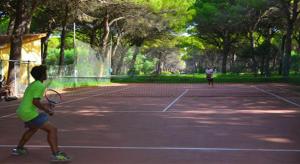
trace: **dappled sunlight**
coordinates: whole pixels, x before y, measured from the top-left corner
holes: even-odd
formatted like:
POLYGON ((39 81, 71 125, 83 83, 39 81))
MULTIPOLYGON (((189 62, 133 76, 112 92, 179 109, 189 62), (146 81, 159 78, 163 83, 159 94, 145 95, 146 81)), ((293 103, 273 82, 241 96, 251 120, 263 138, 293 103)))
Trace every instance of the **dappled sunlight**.
POLYGON ((273 136, 275 137, 269 136, 253 136, 253 138, 263 141, 274 143, 285 144, 290 144, 294 143, 293 141, 287 138, 281 137, 277 137, 273 136))
POLYGON ((299 115, 300 111, 294 110, 240 110, 235 113, 241 113, 256 114, 296 114, 298 113, 299 115))
POLYGON ((261 139, 263 140, 271 142, 280 143, 294 143, 290 140, 285 138, 264 138, 266 139, 261 139))
POLYGON ((83 110, 71 111, 72 114, 80 115, 87 116, 104 116, 104 114, 101 114, 102 112, 98 110, 89 110, 85 109, 83 110))
MULTIPOLYGON (((227 117, 221 116, 221 115, 219 112, 217 115, 217 112, 211 113, 200 114, 199 112, 181 112, 179 113, 186 114, 190 114, 187 116, 166 116, 167 118, 172 119, 184 119, 193 121, 193 123, 211 125, 222 125, 241 126, 247 126, 250 124, 246 122, 249 119, 238 117, 231 117, 225 116, 227 117), (214 114, 211 116, 209 116, 209 114, 214 114), (190 115, 191 114, 193 115, 190 115), (204 115, 206 116, 203 116, 204 115)), ((260 122, 258 121, 254 122, 256 123, 252 123, 252 125, 259 125, 260 122)), ((230 113, 231 115, 232 114, 234 113, 230 113)), ((229 114, 229 113, 226 113, 226 114, 229 114)), ((225 114, 225 113, 222 113, 223 114, 225 114)))
POLYGON ((90 116, 95 116, 99 117, 100 116, 104 116, 103 112, 96 107, 94 106, 89 106, 85 107, 80 107, 85 109, 72 109, 74 110, 68 109, 64 109, 56 110, 55 113, 71 114, 73 115, 90 116))
POLYGON ((195 123, 206 124, 211 125, 215 125, 220 124, 220 123, 216 121, 202 120, 200 121, 195 121, 195 123))
POLYGON ((272 113, 276 114, 276 113, 280 114, 285 113, 297 113, 298 110, 294 108, 292 104, 286 104, 281 101, 279 101, 276 99, 269 97, 255 97, 251 98, 239 97, 208 97, 210 98, 204 97, 199 98, 195 97, 184 97, 174 107, 176 110, 185 111, 190 111, 194 110, 196 111, 211 110, 215 110, 219 113, 225 113, 222 111, 226 110, 230 111, 231 114, 232 111, 243 110, 248 110, 247 113, 252 113, 256 114, 263 113, 262 111, 269 110, 265 113, 272 113), (274 110, 276 112, 271 112, 269 111, 274 110), (256 112, 251 112, 251 110, 255 111, 256 112), (280 110, 277 109, 279 108, 280 110), (259 111, 256 110, 261 110, 259 111))
POLYGON ((91 131, 102 130, 106 130, 110 128, 106 125, 91 125, 93 126, 82 127, 68 128, 69 129, 64 128, 60 128, 59 131, 60 132, 77 132, 82 131, 80 132, 85 131, 91 131))
MULTIPOLYGON (((300 114, 300 111, 295 109, 296 110, 283 110, 265 109, 250 109, 252 110, 246 109, 234 110, 226 109, 216 110, 207 108, 205 109, 192 110, 180 111, 175 111, 178 112, 184 113, 197 114, 300 114)), ((284 115, 282 116, 289 117, 295 117, 292 115, 284 115)))
POLYGON ((76 113, 74 114, 78 114, 83 116, 105 116, 101 114, 102 115, 97 114, 95 115, 95 112, 87 112, 89 113, 86 112, 84 113, 76 113))

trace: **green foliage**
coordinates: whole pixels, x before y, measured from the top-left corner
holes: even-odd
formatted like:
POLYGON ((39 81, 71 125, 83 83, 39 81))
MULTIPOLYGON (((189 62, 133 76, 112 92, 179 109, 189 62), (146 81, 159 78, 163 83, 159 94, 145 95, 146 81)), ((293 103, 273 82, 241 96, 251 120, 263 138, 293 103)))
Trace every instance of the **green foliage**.
POLYGON ((194 4, 195 0, 146 0, 148 1, 142 0, 131 0, 129 1, 134 2, 140 5, 148 6, 155 12, 162 15, 162 16, 164 20, 169 22, 172 29, 172 30, 177 31, 185 31, 186 25, 186 23, 192 19, 193 11, 189 10, 192 6, 194 4))
POLYGON ((145 60, 143 64, 143 66, 141 72, 143 72, 143 74, 148 74, 152 73, 155 68, 155 64, 153 60, 145 60))
MULTIPOLYGON (((145 56, 141 54, 138 54, 137 57, 135 65, 135 74, 140 75, 147 74, 151 74, 155 69, 155 60, 151 59, 153 58, 148 58, 145 56)), ((133 53, 132 50, 129 50, 128 53, 128 57, 125 59, 126 63, 130 63, 131 62, 133 53)))
POLYGON ((295 72, 295 74, 299 74, 300 72, 300 53, 295 51, 292 51, 291 62, 292 60, 291 66, 291 70, 295 72))
POLYGON ((163 75, 172 75, 173 73, 168 71, 164 71, 160 74, 163 75))
MULTIPOLYGON (((282 1, 272 1, 274 6, 267 6, 271 1, 267 0, 124 0, 113 0, 106 4, 96 0, 84 3, 80 3, 82 14, 76 17, 77 31, 76 37, 81 39, 85 42, 89 41, 90 37, 94 35, 96 39, 94 45, 101 50, 101 41, 104 30, 101 22, 103 22, 103 15, 107 10, 109 14, 109 22, 117 18, 121 18, 112 24, 110 28, 109 38, 116 38, 117 31, 122 31, 122 35, 121 45, 126 49, 133 44, 140 45, 141 51, 138 55, 135 65, 136 74, 144 75, 153 73, 155 71, 157 62, 157 52, 165 52, 180 48, 180 52, 173 53, 179 58, 186 61, 186 65, 195 66, 197 71, 202 69, 202 63, 208 63, 207 61, 217 55, 220 57, 225 54, 223 50, 229 49, 227 54, 228 56, 227 65, 231 68, 236 68, 237 72, 250 70, 253 63, 257 64, 256 68, 261 68, 264 55, 270 55, 270 47, 277 50, 281 48, 282 40, 286 30, 282 27, 287 21, 280 17, 278 12, 285 11, 277 8, 282 1), (273 29, 277 33, 271 36, 271 45, 266 44, 266 36, 262 33, 269 34, 269 29, 273 29), (249 44, 249 29, 252 25, 254 44, 249 44), (233 63, 228 64, 233 54, 235 55, 233 63), (148 52, 153 49, 157 50, 149 56, 148 52), (119 6, 113 6, 118 3, 122 5, 119 6), (114 7, 119 10, 113 11, 114 7), (270 15, 277 20, 271 19, 270 15), (222 44, 227 40, 227 44, 222 44), (142 44, 134 44, 138 42, 142 44), (91 30, 94 27, 95 31, 91 30), (209 52, 206 50, 213 50, 209 52)), ((65 64, 72 64, 74 56, 73 43, 73 35, 70 29, 72 28, 74 9, 72 4, 80 1, 64 1, 60 0, 47 3, 34 12, 31 24, 31 33, 47 32, 51 21, 51 29, 57 37, 51 38, 48 44, 48 52, 47 63, 54 64, 58 63, 60 48, 60 40, 59 36, 65 15, 69 15, 66 26, 69 32, 66 37, 65 64), (71 8, 68 11, 64 9, 66 3, 71 8)), ((292 73, 298 73, 300 68, 300 60, 299 54, 294 51, 291 58, 292 61, 291 66, 292 73)), ((0 33, 6 33, 7 28, 9 21, 9 17, 2 17, 0 21, 0 33)), ((274 59, 275 64, 269 61, 270 67, 278 68, 281 58, 278 54, 270 57, 274 59)), ((124 65, 128 67, 132 58, 132 51, 126 55, 124 65)), ((82 55, 89 53, 85 50, 77 50, 82 55)), ((293 39, 292 45, 294 50, 297 48, 296 43, 293 39)), ((161 73, 165 75, 171 75, 169 71, 161 73)), ((220 59, 213 61, 221 65, 220 59)), ((294 29, 299 30, 299 24, 297 24, 294 29)), ((117 58, 119 54, 112 56, 117 58)), ((163 65, 167 62, 162 61, 163 65)))
POLYGON ((50 49, 53 48, 51 49, 59 48, 60 44, 60 38, 56 37, 52 37, 51 39, 50 37, 48 44, 48 48, 50 49))
POLYGON ((0 34, 6 34, 8 28, 9 22, 9 18, 7 17, 3 17, 5 18, 1 18, 0 21, 0 34))
MULTIPOLYGON (((60 36, 59 34, 55 34, 49 39, 48 46, 50 48, 59 48, 60 46, 60 36)), ((66 40, 65 45, 66 43, 65 49, 70 49, 74 48, 74 46, 73 37, 71 35, 72 33, 67 34, 70 36, 68 37, 66 37, 66 40)))
MULTIPOLYGON (((46 59, 46 63, 50 65, 53 65, 58 64, 59 59, 60 49, 53 49, 53 48, 48 50, 48 55, 46 59)), ((67 49, 65 50, 64 63, 66 65, 75 63, 74 62, 74 49, 67 49)))

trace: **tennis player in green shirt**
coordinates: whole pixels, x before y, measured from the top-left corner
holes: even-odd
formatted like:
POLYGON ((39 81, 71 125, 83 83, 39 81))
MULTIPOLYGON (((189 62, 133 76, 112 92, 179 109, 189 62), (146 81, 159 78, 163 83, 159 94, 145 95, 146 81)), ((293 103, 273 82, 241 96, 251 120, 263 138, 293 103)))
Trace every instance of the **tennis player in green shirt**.
POLYGON ((47 80, 47 70, 46 66, 41 65, 39 66, 35 66, 31 71, 31 75, 34 77, 35 81, 30 84, 26 89, 22 100, 16 112, 18 117, 25 123, 25 127, 28 128, 24 133, 17 146, 17 147, 12 150, 12 155, 23 155, 27 153, 27 150, 24 146, 36 132, 40 129, 47 132, 47 139, 52 151, 51 161, 70 161, 70 158, 63 152, 59 151, 57 137, 57 128, 48 121, 48 115, 52 115, 54 114, 51 108, 53 108, 53 105, 46 103, 42 103, 41 100, 44 94, 46 88, 42 81, 47 80), (39 113, 38 110, 39 109, 44 112, 39 113))

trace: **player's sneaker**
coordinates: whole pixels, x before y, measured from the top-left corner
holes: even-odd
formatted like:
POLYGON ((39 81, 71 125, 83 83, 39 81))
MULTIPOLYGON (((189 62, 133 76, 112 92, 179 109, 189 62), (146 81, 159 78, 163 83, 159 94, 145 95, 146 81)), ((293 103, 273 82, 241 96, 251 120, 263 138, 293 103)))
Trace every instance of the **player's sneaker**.
POLYGON ((51 162, 66 162, 71 161, 71 158, 67 156, 64 152, 58 152, 54 155, 52 155, 51 160, 51 162))
POLYGON ((24 155, 28 153, 28 150, 27 149, 23 147, 24 148, 17 148, 19 147, 12 149, 12 153, 10 154, 17 156, 24 155))

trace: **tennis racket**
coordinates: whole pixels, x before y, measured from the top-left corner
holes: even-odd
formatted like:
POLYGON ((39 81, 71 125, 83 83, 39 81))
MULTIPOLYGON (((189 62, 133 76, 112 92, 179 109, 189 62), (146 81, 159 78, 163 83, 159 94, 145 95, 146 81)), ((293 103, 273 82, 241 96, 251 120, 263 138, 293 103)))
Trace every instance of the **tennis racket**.
POLYGON ((62 97, 60 93, 52 89, 47 89, 45 93, 45 97, 46 99, 49 103, 50 104, 54 105, 58 104, 62 102, 62 97))

